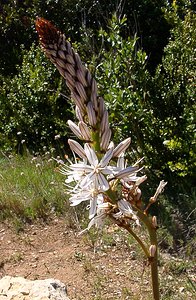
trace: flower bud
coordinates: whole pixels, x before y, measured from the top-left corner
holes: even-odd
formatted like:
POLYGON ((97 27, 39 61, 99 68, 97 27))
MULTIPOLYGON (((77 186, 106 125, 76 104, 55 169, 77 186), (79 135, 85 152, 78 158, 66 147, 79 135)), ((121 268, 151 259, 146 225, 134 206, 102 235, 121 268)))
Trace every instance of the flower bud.
POLYGON ((78 93, 83 100, 86 100, 87 99, 87 95, 83 85, 78 81, 75 82, 75 87, 78 93))
POLYGON ((86 155, 84 150, 81 145, 77 142, 71 139, 68 139, 68 142, 71 149, 73 151, 81 157, 81 158, 86 159, 86 155))
POLYGON ((103 134, 101 138, 101 148, 104 150, 106 150, 110 142, 111 134, 111 130, 108 128, 103 134))
POLYGON ((152 224, 155 229, 158 227, 157 220, 156 216, 153 216, 152 219, 152 224))
POLYGON ((154 257, 156 252, 156 246, 155 245, 151 245, 149 248, 150 257, 154 257))
POLYGON ((150 198, 150 203, 152 203, 156 202, 157 198, 158 197, 160 193, 162 193, 165 186, 166 186, 167 182, 166 181, 165 183, 163 179, 162 181, 160 181, 159 185, 153 197, 150 198))
POLYGON ((91 138, 90 130, 89 129, 87 125, 85 124, 87 123, 81 122, 80 121, 78 125, 82 135, 85 140, 90 140, 91 138))
POLYGON ((90 101, 87 105, 87 111, 89 123, 91 126, 95 126, 97 122, 95 111, 93 107, 93 103, 91 102, 90 101))
POLYGON ((108 130, 109 126, 108 114, 107 110, 105 110, 102 117, 100 128, 101 132, 105 133, 103 132, 107 130, 108 130))
POLYGON ((131 138, 128 138, 126 139, 117 145, 115 149, 114 150, 113 156, 115 157, 119 157, 123 152, 126 152, 124 151, 128 148, 129 144, 130 146, 131 138))
POLYGON ((150 198, 149 203, 152 204, 156 202, 156 198, 154 196, 150 198))
POLYGON ((87 87, 88 86, 85 76, 86 74, 85 69, 78 69, 76 73, 77 77, 84 87, 87 87))
POLYGON ((76 136, 80 139, 82 139, 82 135, 81 132, 79 128, 75 123, 70 120, 68 120, 68 122, 67 122, 69 127, 76 136))

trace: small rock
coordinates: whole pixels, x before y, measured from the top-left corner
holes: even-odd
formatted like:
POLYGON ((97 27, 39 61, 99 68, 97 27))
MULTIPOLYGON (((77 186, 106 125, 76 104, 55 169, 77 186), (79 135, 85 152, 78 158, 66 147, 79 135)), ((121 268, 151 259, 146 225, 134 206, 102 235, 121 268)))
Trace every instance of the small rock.
POLYGON ((183 293, 185 289, 184 287, 180 287, 179 290, 180 293, 183 293))
POLYGON ((67 290, 65 284, 64 284, 58 280, 54 279, 36 280, 28 280, 22 277, 18 277, 4 276, 0 281, 0 300, 16 300, 21 299, 26 300, 30 299, 39 300, 50 300, 48 299, 57 300, 70 300, 67 296, 67 290))

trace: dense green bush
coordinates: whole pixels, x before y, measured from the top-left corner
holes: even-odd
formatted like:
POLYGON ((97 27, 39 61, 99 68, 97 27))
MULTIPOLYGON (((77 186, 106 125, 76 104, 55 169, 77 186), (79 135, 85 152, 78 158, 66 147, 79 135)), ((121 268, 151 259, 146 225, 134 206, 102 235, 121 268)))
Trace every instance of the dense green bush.
POLYGON ((153 55, 153 59, 150 58, 150 65, 152 70, 161 59, 163 47, 166 45, 170 26, 164 18, 162 8, 166 5, 165 0, 154 1, 152 0, 131 0, 127 1, 111 0, 104 0, 100 1, 94 0, 49 0, 45 1, 39 0, 25 0, 19 1, 7 0, 1 2, 0 9, 0 72, 4 75, 16 74, 16 64, 22 64, 21 45, 24 45, 25 49, 29 50, 33 42, 37 41, 37 36, 35 31, 34 22, 37 16, 43 17, 53 22, 68 36, 72 39, 81 42, 83 37, 81 35, 81 27, 86 30, 92 30, 94 34, 94 51, 99 51, 100 44, 97 41, 97 31, 100 27, 107 28, 108 21, 115 11, 120 16, 127 15, 128 21, 127 26, 123 33, 125 37, 131 36, 137 33, 141 38, 141 43, 147 53, 153 55))
POLYGON ((62 147, 66 142, 67 127, 66 122, 69 117, 70 111, 70 103, 63 98, 60 94, 62 82, 58 73, 52 65, 47 60, 39 47, 32 45, 31 49, 24 54, 22 66, 18 68, 18 74, 12 78, 4 80, 1 88, 0 105, 0 120, 1 125, 0 136, 0 147, 6 150, 13 150, 22 153, 26 148, 32 152, 42 151, 49 148, 58 146, 62 147))
POLYGON ((100 31, 101 40, 104 40, 104 46, 100 55, 102 59, 98 65, 96 71, 96 76, 103 94, 108 104, 112 123, 115 128, 115 140, 124 138, 131 135, 133 147, 138 154, 142 152, 145 156, 150 167, 157 175, 168 171, 179 176, 192 176, 194 165, 194 143, 195 139, 194 135, 195 131, 194 118, 195 111, 194 96, 195 92, 194 79, 195 73, 194 64, 196 43, 194 37, 196 34, 195 15, 188 11, 183 21, 179 17, 175 29, 172 30, 170 40, 164 51, 164 57, 162 63, 157 68, 155 75, 151 75, 147 70, 147 57, 144 51, 136 49, 136 44, 137 38, 124 40, 120 34, 121 27, 126 25, 126 19, 119 20, 114 17, 110 26, 110 32, 100 31))
POLYGON ((161 151, 160 154, 164 163, 164 172, 168 178, 170 187, 168 190, 168 196, 173 210, 172 214, 176 215, 174 219, 180 214, 181 223, 185 224, 184 230, 180 230, 178 225, 174 220, 173 225, 176 229, 176 233, 183 236, 184 239, 195 235, 194 223, 195 217, 195 196, 196 192, 194 183, 196 162, 196 149, 195 145, 196 137, 196 128, 195 124, 196 110, 195 97, 196 93, 195 82, 194 84, 196 74, 195 69, 196 45, 196 15, 189 9, 183 11, 183 18, 180 18, 175 6, 169 17, 173 18, 174 28, 171 32, 171 37, 168 44, 165 49, 162 63, 157 69, 153 82, 153 90, 152 94, 153 104, 155 108, 155 116, 159 121, 162 129, 163 145, 166 149, 165 156, 161 151))
POLYGON ((169 151, 169 155, 167 162, 167 167, 173 172, 181 176, 192 176, 194 172, 195 150, 194 152, 195 142, 195 130, 196 130, 194 121, 196 105, 194 100, 195 96, 195 86, 194 81, 195 75, 195 68, 196 42, 195 38, 196 34, 196 17, 194 13, 189 10, 182 21, 176 15, 176 27, 172 30, 170 40, 164 51, 165 56, 164 57, 162 63, 158 68, 153 82, 154 86, 153 100, 154 104, 156 117, 160 119, 163 128, 164 144, 169 151), (159 102, 159 106, 155 104, 159 102))
MULTIPOLYGON (((120 20, 114 16, 110 25, 110 32, 100 31, 100 35, 104 42, 104 47, 101 54, 103 60, 98 65, 96 71, 96 76, 100 86, 101 91, 108 105, 110 113, 111 122, 114 128, 114 141, 121 140, 131 135, 132 140, 132 146, 135 152, 135 156, 145 156, 147 164, 152 167, 155 156, 159 146, 160 136, 159 120, 154 117, 154 108, 151 102, 150 95, 150 90, 152 79, 153 78, 148 71, 146 66, 147 62, 147 56, 145 52, 137 49, 136 45, 137 41, 137 37, 124 40, 120 34, 122 26, 126 26, 126 18, 120 20)), ((153 169, 157 171, 162 171, 157 168, 153 169)))
POLYGON ((123 40, 120 28, 126 24, 126 19, 120 20, 114 17, 110 25, 110 32, 100 31, 100 36, 103 42, 103 48, 100 54, 102 58, 96 69, 96 75, 100 89, 108 105, 115 141, 131 136, 133 153, 137 157, 145 156, 145 164, 149 169, 149 179, 150 187, 153 188, 158 179, 163 178, 169 182, 166 191, 166 198, 161 200, 155 213, 162 217, 162 221, 169 226, 173 235, 180 239, 194 235, 193 225, 195 201, 195 190, 193 186, 195 165, 195 126, 194 119, 196 110, 194 100, 195 90, 193 77, 195 76, 194 63, 196 46, 194 37, 196 34, 195 15, 188 10, 182 21, 175 13, 176 24, 171 33, 171 38, 164 51, 164 57, 161 64, 156 68, 155 76, 149 73, 146 66, 148 60, 145 52, 136 48, 136 38, 123 40), (179 225, 183 230, 178 231, 179 225))

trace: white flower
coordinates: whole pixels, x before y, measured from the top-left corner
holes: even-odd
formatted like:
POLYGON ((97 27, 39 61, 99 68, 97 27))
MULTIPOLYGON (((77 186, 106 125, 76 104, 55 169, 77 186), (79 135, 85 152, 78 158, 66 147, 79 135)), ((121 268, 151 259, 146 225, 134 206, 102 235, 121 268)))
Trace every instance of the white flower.
POLYGON ((144 159, 143 158, 139 160, 132 166, 127 167, 127 164, 124 158, 124 153, 122 153, 118 158, 117 162, 117 166, 115 170, 116 174, 115 173, 115 178, 117 178, 121 179, 121 183, 127 188, 132 189, 134 185, 135 186, 138 186, 144 181, 148 178, 147 177, 146 175, 140 177, 136 174, 143 169, 141 168, 139 168, 138 165, 140 161, 144 159))
POLYGON ((69 200, 72 206, 78 205, 80 203, 88 200, 90 201, 89 218, 92 219, 96 215, 97 211, 97 202, 99 197, 103 197, 102 194, 103 193, 110 188, 109 184, 105 176, 112 174, 113 170, 116 167, 107 166, 113 154, 113 148, 109 149, 99 162, 95 152, 89 145, 85 143, 84 150, 77 141, 69 140, 69 144, 72 146, 72 150, 76 152, 80 157, 84 159, 78 163, 70 164, 70 166, 63 165, 60 170, 61 173, 67 176, 65 183, 69 189, 69 192, 71 196, 69 200), (69 184, 75 182, 75 186, 74 187, 69 184))
POLYGON ((128 217, 132 217, 134 213, 130 204, 130 203, 123 199, 118 201, 118 206, 119 210, 124 216, 128 217))
POLYGON ((137 187, 147 179, 147 176, 145 175, 140 177, 133 175, 134 176, 130 176, 126 178, 125 177, 123 181, 122 179, 123 186, 125 186, 127 188, 132 189, 133 187, 137 187))
MULTIPOLYGON (((82 179, 84 175, 85 175, 83 170, 79 171, 79 169, 77 172, 73 172, 73 170, 71 170, 69 166, 64 165, 59 169, 61 174, 65 175, 68 178, 65 181, 66 185, 67 184, 74 182, 80 182, 82 179)), ((78 187, 78 183, 75 187, 76 190, 78 187)), ((68 187, 70 187, 72 191, 72 189, 69 185, 68 187)))
POLYGON ((103 197, 101 193, 103 191, 99 190, 96 190, 93 186, 89 186, 87 189, 83 189, 79 188, 78 190, 74 190, 73 188, 72 195, 69 199, 70 203, 71 206, 75 206, 79 204, 84 201, 90 201, 89 218, 90 219, 92 219, 95 215, 97 211, 97 205, 98 199, 99 199, 103 197))
POLYGON ((130 203, 124 199, 122 199, 117 202, 118 207, 119 211, 120 212, 118 212, 114 214, 113 213, 113 217, 117 219, 121 219, 125 217, 131 219, 129 220, 134 220, 138 226, 140 226, 139 221, 139 220, 136 214, 133 210, 130 203))
POLYGON ((138 166, 134 165, 135 166, 126 166, 126 162, 124 158, 124 153, 123 153, 118 157, 117 166, 117 167, 113 169, 114 177, 118 179, 123 179, 125 180, 129 178, 129 176, 134 174, 141 170, 138 166))
POLYGON ((97 209, 97 213, 95 217, 91 219, 91 220, 88 225, 88 227, 81 232, 79 233, 82 234, 87 231, 90 230, 91 227, 94 226, 97 228, 101 228, 103 226, 105 219, 107 216, 108 211, 111 210, 112 206, 113 205, 107 202, 104 203, 103 200, 103 196, 101 197, 99 197, 98 202, 97 209))
POLYGON ((69 166, 70 170, 69 175, 71 175, 71 173, 75 174, 79 174, 78 179, 80 180, 79 185, 82 188, 86 188, 93 183, 95 189, 99 189, 105 191, 109 189, 109 184, 105 176, 106 175, 112 174, 112 172, 113 168, 107 166, 109 162, 112 157, 113 151, 113 149, 109 149, 103 157, 100 162, 99 162, 95 152, 88 144, 85 144, 84 149, 87 159, 90 164, 84 163, 85 162, 81 163, 72 164, 69 166))

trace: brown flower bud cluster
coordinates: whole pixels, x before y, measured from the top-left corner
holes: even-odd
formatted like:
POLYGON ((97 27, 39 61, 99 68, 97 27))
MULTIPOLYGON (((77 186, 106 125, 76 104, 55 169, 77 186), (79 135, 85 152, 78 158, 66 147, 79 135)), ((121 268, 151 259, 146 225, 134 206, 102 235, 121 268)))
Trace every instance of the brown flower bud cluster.
POLYGON ((142 198, 141 200, 142 193, 140 187, 139 189, 139 185, 147 179, 147 178, 145 175, 141 177, 138 177, 138 179, 134 181, 124 181, 122 186, 122 191, 126 200, 133 206, 138 207, 136 208, 141 208, 142 206, 142 198))
POLYGON ((78 121, 78 125, 70 121, 69 126, 76 136, 81 139, 87 141, 91 141, 91 137, 92 133, 99 132, 100 145, 102 150, 107 150, 111 136, 111 132, 108 120, 108 113, 105 106, 103 98, 98 96, 97 89, 97 84, 95 80, 91 75, 89 71, 82 63, 79 55, 72 49, 70 42, 66 40, 65 35, 60 32, 57 28, 48 21, 42 18, 38 18, 36 21, 36 29, 39 35, 41 45, 46 55, 57 68, 66 81, 66 83, 71 93, 71 97, 75 103, 76 107, 76 114, 78 121))

